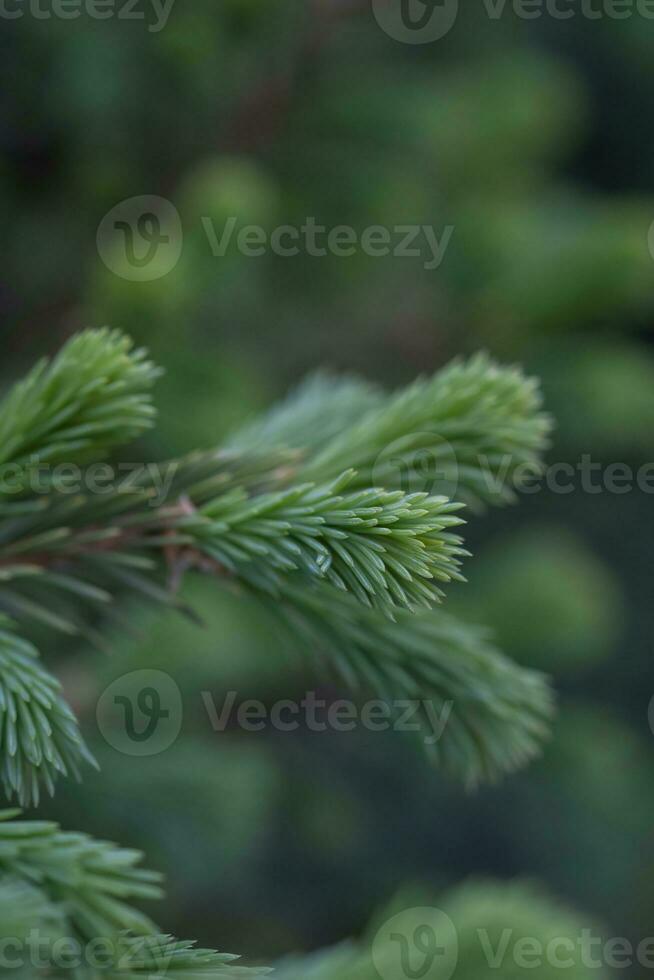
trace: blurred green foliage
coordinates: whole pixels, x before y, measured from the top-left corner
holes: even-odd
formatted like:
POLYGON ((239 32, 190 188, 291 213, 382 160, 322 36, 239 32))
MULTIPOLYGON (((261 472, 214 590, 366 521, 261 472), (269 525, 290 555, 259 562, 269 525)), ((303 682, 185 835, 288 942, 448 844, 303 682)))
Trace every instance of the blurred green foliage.
MULTIPOLYGON (((481 345, 500 358, 521 361, 544 378, 548 408, 558 421, 550 461, 577 464, 582 456, 639 467, 650 461, 652 434, 654 270, 647 240, 654 204, 651 51, 643 23, 629 21, 488 21, 480 4, 467 6, 450 36, 425 48, 402 45, 380 32, 367 3, 234 0, 175 5, 166 28, 153 35, 142 22, 22 19, 5 25, 0 63, 0 190, 7 243, 2 276, 3 378, 8 378, 82 324, 121 326, 147 345, 168 371, 157 391, 162 423, 146 450, 156 457, 219 440, 308 371, 326 364, 393 385, 481 345), (203 217, 219 231, 230 217, 265 228, 302 223, 309 215, 328 227, 416 224, 455 228, 442 264, 426 271, 420 258, 343 257, 212 255, 203 217), (174 203, 182 218, 184 242, 180 263, 161 279, 138 284, 119 277, 101 262, 94 240, 100 219, 120 200, 141 194, 160 194, 174 203)), ((172 615, 133 610, 135 637, 114 629, 112 659, 69 648, 55 651, 70 697, 90 731, 96 695, 115 675, 150 664, 172 673, 184 693, 187 723, 182 741, 148 762, 119 758, 96 737, 103 775, 64 789, 48 809, 66 824, 149 849, 151 861, 170 873, 168 923, 179 933, 268 957, 364 934, 365 924, 404 880, 420 879, 433 894, 470 874, 539 877, 550 892, 637 941, 649 933, 654 905, 651 784, 652 740, 646 712, 654 684, 651 650, 651 505, 643 492, 589 495, 577 485, 571 494, 520 495, 520 509, 471 523, 468 540, 478 557, 468 593, 454 596, 469 618, 490 623, 507 653, 553 674, 560 692, 559 721, 543 762, 504 786, 469 799, 435 775, 411 749, 383 735, 213 733, 198 692, 261 698, 299 697, 313 684, 300 663, 284 659, 283 642, 244 599, 195 584, 192 599, 206 622, 204 634, 172 615)), ((514 892, 505 918, 519 923, 531 908, 514 892)), ((541 915, 539 928, 561 930, 554 912, 541 915)), ((472 896, 495 913, 504 897, 472 896)), ((470 977, 486 975, 471 961, 470 977)))

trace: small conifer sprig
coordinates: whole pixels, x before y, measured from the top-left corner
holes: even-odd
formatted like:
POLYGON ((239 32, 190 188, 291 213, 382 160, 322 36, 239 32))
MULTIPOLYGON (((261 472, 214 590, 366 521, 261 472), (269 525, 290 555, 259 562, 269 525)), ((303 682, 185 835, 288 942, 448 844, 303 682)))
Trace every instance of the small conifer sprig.
MULTIPOLYGON (((485 354, 479 354, 466 361, 457 360, 431 378, 421 379, 379 404, 374 404, 360 416, 352 415, 350 422, 307 459, 301 474, 309 479, 322 479, 335 469, 353 468, 357 474, 355 484, 360 487, 375 484, 394 486, 398 479, 423 479, 423 474, 411 472, 426 458, 440 482, 456 489, 457 499, 474 506, 503 503, 513 498, 512 482, 521 471, 537 471, 551 425, 549 418, 541 410, 541 395, 536 381, 525 377, 519 369, 500 367, 485 354)), ((323 411, 329 410, 323 393, 323 411)))
POLYGON ((381 388, 355 376, 341 376, 321 371, 308 377, 283 400, 272 408, 261 418, 256 418, 237 432, 227 444, 241 452, 259 452, 274 446, 293 447, 303 455, 314 454, 371 411, 381 409, 387 400, 381 388))
POLYGON ((81 833, 64 832, 54 823, 43 821, 24 821, 16 819, 21 813, 17 810, 0 811, 0 871, 3 876, 26 881, 34 885, 51 905, 65 915, 71 934, 87 941, 97 936, 113 937, 127 930, 140 935, 152 935, 157 929, 148 917, 128 904, 128 900, 148 900, 161 898, 160 875, 139 867, 142 856, 138 851, 119 848, 81 833))
POLYGON ((327 581, 344 592, 349 592, 364 604, 392 614, 394 606, 411 609, 430 606, 444 594, 437 584, 460 578, 460 558, 465 555, 461 538, 450 531, 462 523, 456 512, 461 506, 442 497, 371 489, 344 492, 355 476, 352 470, 326 486, 302 485, 249 498, 238 490, 208 503, 193 517, 180 524, 179 531, 221 565, 276 595, 280 593, 282 576, 297 573, 327 581))
POLYGON ((82 762, 95 763, 84 742, 74 715, 63 697, 59 683, 40 663, 36 649, 29 643, 17 635, 8 622, 0 617, 0 730, 2 734, 2 753, 0 757, 0 779, 8 799, 16 795, 21 806, 39 802, 39 786, 41 781, 52 795, 57 776, 69 774, 79 778, 82 762))
POLYGON ((439 767, 472 788, 483 782, 491 782, 525 765, 538 753, 549 728, 553 708, 552 695, 545 676, 512 663, 494 647, 485 630, 462 623, 446 613, 398 611, 393 623, 364 608, 350 596, 328 586, 309 588, 288 586, 282 603, 270 603, 271 613, 285 623, 290 641, 301 636, 303 647, 313 653, 320 669, 333 669, 350 688, 385 700, 399 716, 410 702, 415 708, 411 721, 421 727, 417 736, 428 756, 439 767))
POLYGON ((266 968, 251 968, 238 965, 239 956, 196 947, 192 941, 180 941, 170 936, 158 935, 144 939, 127 938, 123 941, 121 954, 102 975, 115 980, 193 980, 204 977, 216 980, 249 980, 269 974, 270 970, 266 968))
POLYGON ((238 967, 236 956, 198 948, 191 942, 182 942, 160 933, 154 922, 131 904, 133 900, 149 900, 161 898, 160 875, 141 868, 142 853, 95 840, 84 834, 64 832, 53 822, 17 820, 20 810, 0 811, 0 939, 10 939, 14 962, 22 961, 26 976, 51 975, 78 980, 96 980, 100 977, 194 978, 201 975, 220 980, 248 979, 269 971, 238 967), (64 938, 75 943, 80 956, 72 955, 70 969, 63 969, 57 959, 57 940, 64 938), (35 938, 39 941, 37 951, 32 945, 35 938))
POLYGON ((80 463, 103 457, 112 447, 130 442, 153 424, 155 415, 149 392, 160 372, 148 359, 143 350, 135 350, 130 339, 120 332, 106 329, 86 331, 73 337, 53 360, 40 361, 23 381, 17 384, 0 405, 0 465, 11 463, 25 468, 62 462, 80 463))
POLYGON ((159 508, 142 509, 136 495, 131 505, 117 513, 97 512, 93 500, 79 496, 66 507, 55 499, 50 507, 15 524, 16 537, 5 541, 4 562, 0 558, 0 603, 14 618, 40 621, 64 633, 79 633, 81 626, 62 615, 61 594, 72 593, 79 603, 109 603, 119 582, 165 598, 155 579, 168 559, 174 563, 173 574, 185 565, 240 580, 245 584, 279 596, 285 579, 325 580, 365 604, 392 616, 395 608, 429 607, 443 597, 442 584, 461 579, 460 562, 466 554, 461 537, 452 532, 463 523, 458 515, 461 505, 440 496, 370 488, 347 493, 347 485, 355 475, 351 472, 324 486, 308 484, 250 494, 240 486, 201 503, 203 486, 189 487, 181 499, 159 508), (156 581, 142 575, 149 571, 156 581))
MULTIPOLYGON (((52 941, 66 937, 66 923, 63 911, 49 902, 45 894, 25 878, 3 873, 0 879, 0 937, 13 937, 18 943, 25 942, 32 930, 38 930, 40 937, 47 937, 52 941)), ((0 810, 0 822, 3 815, 0 810)))

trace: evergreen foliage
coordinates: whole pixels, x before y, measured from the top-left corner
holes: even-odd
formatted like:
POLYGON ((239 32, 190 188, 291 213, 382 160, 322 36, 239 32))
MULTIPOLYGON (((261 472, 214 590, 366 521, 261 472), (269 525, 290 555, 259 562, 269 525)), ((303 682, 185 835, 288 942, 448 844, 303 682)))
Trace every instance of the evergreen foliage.
POLYGON ((106 842, 93 840, 85 834, 62 832, 55 823, 16 820, 19 810, 0 812, 0 918, 2 936, 17 940, 11 952, 13 962, 21 959, 36 970, 49 971, 53 965, 58 975, 76 977, 149 975, 170 977, 204 975, 222 978, 238 977, 243 972, 254 977, 258 971, 232 967, 235 956, 194 948, 193 944, 159 934, 153 921, 129 903, 161 897, 159 874, 138 867, 142 855, 137 851, 119 848, 106 842), (58 961, 57 939, 71 940, 81 952, 68 951, 72 968, 67 972, 58 961))
MULTIPOLYGON (((12 468, 16 487, 0 501, 0 774, 5 793, 25 806, 38 802, 41 785, 52 794, 57 775, 78 775, 81 763, 93 761, 58 685, 20 631, 36 624, 102 644, 96 621, 127 589, 150 601, 186 606, 176 594, 187 572, 197 571, 245 589, 271 608, 289 632, 289 638, 333 670, 358 693, 420 702, 428 754, 445 770, 472 785, 513 770, 535 755, 546 732, 552 699, 545 678, 515 665, 495 650, 485 634, 433 608, 443 599, 442 585, 462 577, 461 504, 501 503, 511 497, 511 482, 521 465, 537 466, 549 429, 535 382, 480 355, 451 366, 391 397, 360 381, 316 376, 265 418, 248 426, 225 447, 139 470, 126 489, 111 485, 93 493, 85 478, 77 488, 56 463, 85 467, 142 433, 153 422, 151 388, 158 371, 121 333, 102 330, 82 333, 15 387, 0 406, 1 461, 12 468), (417 461, 426 452, 458 492, 457 498, 393 485, 398 457, 410 479, 424 476, 417 461), (442 736, 434 741, 427 705, 438 715, 450 711, 442 736), (33 474, 46 468, 45 481, 35 490, 33 474)), ((1 907, 11 908, 12 936, 45 925, 88 944, 98 939, 152 937, 106 965, 110 976, 238 975, 230 958, 172 940, 131 904, 160 895, 158 876, 139 867, 140 855, 43 823, 17 820, 17 811, 7 811, 0 824, 1 907)))
POLYGON ((1 779, 8 798, 16 794, 22 806, 39 801, 39 780, 53 793, 55 780, 58 774, 79 776, 79 766, 83 760, 94 762, 86 749, 75 718, 63 697, 58 682, 40 663, 36 649, 12 630, 0 626, 0 712, 3 751, 0 760, 1 779))
POLYGON ((134 350, 131 340, 118 331, 103 329, 86 331, 72 338, 52 361, 42 360, 21 383, 17 384, 0 406, 0 463, 11 462, 26 466, 39 463, 82 462, 105 455, 109 448, 129 442, 152 424, 155 413, 148 393, 159 372, 147 359, 144 350, 134 350))

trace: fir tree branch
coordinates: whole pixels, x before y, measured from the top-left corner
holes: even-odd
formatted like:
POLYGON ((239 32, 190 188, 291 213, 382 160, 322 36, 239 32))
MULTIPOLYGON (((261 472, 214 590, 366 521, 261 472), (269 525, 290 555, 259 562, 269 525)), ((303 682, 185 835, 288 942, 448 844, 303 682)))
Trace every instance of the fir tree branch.
POLYGON ((185 980, 195 980, 199 977, 209 977, 215 980, 238 980, 241 976, 247 980, 271 973, 268 968, 249 968, 240 966, 235 962, 240 958, 231 954, 220 953, 214 950, 197 948, 193 942, 177 940, 169 936, 160 935, 143 941, 128 939, 124 941, 124 950, 115 964, 102 974, 114 980, 130 980, 142 977, 146 980, 185 980))
MULTIPOLYGON (((213 559, 222 570, 232 568, 263 602, 271 593, 285 601, 271 603, 277 614, 283 612, 294 636, 304 636, 312 650, 324 650, 350 686, 362 687, 389 698, 428 702, 439 718, 449 700, 454 704, 443 739, 434 745, 426 743, 429 754, 448 771, 462 775, 468 784, 495 777, 525 763, 535 754, 546 729, 551 708, 547 686, 542 679, 509 663, 492 649, 482 633, 455 623, 450 617, 415 615, 399 608, 400 600, 416 602, 405 580, 396 583, 403 591, 369 597, 365 590, 357 596, 350 578, 343 583, 354 595, 330 584, 329 567, 305 574, 288 569, 288 552, 282 550, 281 577, 273 561, 267 565, 275 577, 262 575, 258 541, 284 543, 289 535, 287 507, 304 526, 308 515, 297 506, 299 494, 295 491, 251 502, 239 496, 234 514, 237 536, 232 539, 225 517, 226 500, 209 506, 211 517, 201 513, 180 517, 177 538, 170 538, 155 526, 161 515, 153 515, 151 530, 158 545, 178 549, 181 557, 192 546, 213 559), (365 606, 380 604, 380 600, 395 599, 394 613, 398 623, 390 623, 365 606), (249 534, 256 546, 243 550, 249 534), (261 502, 273 500, 272 514, 261 502), (313 589, 311 581, 324 583, 313 589)), ((28 584, 55 577, 42 598, 51 593, 63 575, 80 589, 99 590, 103 577, 139 589, 152 600, 167 601, 167 592, 154 586, 146 560, 141 553, 102 551, 74 555, 79 564, 75 580, 67 561, 24 579, 28 584)), ((449 577, 457 577, 458 538, 431 529, 438 546, 436 558, 454 564, 445 568, 449 577)), ((393 562, 400 556, 413 574, 424 549, 418 549, 417 556, 391 551, 393 562)), ((43 613, 45 606, 16 591, 20 588, 20 579, 13 592, 31 605, 23 609, 27 619, 35 607, 43 613)), ((345 512, 330 491, 319 498, 338 516, 345 512)), ((321 548, 325 525, 318 524, 316 539, 321 548)), ((437 507, 445 506, 444 519, 452 520, 448 506, 439 501, 437 507)), ((338 523, 326 523, 327 531, 340 530, 338 523)), ((296 551, 291 551, 295 569, 300 565, 296 551)), ((430 727, 433 722, 421 712, 422 722, 430 727)), ((64 618, 62 628, 78 628, 64 618)), ((348 535, 348 548, 356 536, 348 535)), ((424 500, 417 504, 424 511, 424 500)), ((431 727, 424 734, 434 735, 431 727)))
POLYGON ((391 614, 395 607, 412 609, 432 605, 442 593, 437 584, 460 578, 459 559, 465 554, 459 537, 450 531, 462 522, 454 513, 460 508, 445 498, 368 489, 352 493, 343 492, 356 476, 352 471, 328 485, 317 487, 310 484, 251 498, 238 492, 218 498, 179 524, 179 531, 187 533, 200 549, 228 569, 258 587, 279 595, 285 574, 294 580, 298 573, 324 580, 368 605, 391 614))
POLYGON ((160 933, 152 921, 126 901, 161 898, 160 875, 138 868, 142 855, 84 835, 62 832, 55 823, 15 820, 20 811, 0 811, 0 939, 11 939, 15 957, 24 959, 25 976, 36 975, 37 969, 29 969, 34 959, 34 941, 38 942, 39 973, 53 975, 44 964, 52 956, 55 976, 84 980, 97 980, 101 977, 117 978, 147 977, 173 980, 206 976, 221 980, 235 980, 259 976, 270 971, 237 966, 238 957, 196 947, 160 933), (64 970, 56 961, 56 941, 65 938, 74 942, 80 951, 79 962, 64 970))
POLYGON ((53 907, 64 910, 70 934, 85 941, 98 937, 111 938, 126 930, 139 935, 152 935, 158 931, 150 919, 127 903, 128 899, 156 899, 161 897, 160 875, 137 867, 143 856, 138 851, 119 848, 112 844, 94 839, 84 834, 64 832, 54 823, 16 820, 21 811, 0 811, 0 873, 30 882, 39 888, 53 907))
POLYGON ((81 762, 95 763, 84 743, 73 714, 61 695, 60 686, 53 676, 41 666, 36 649, 12 631, 8 622, 0 617, 0 780, 9 799, 15 794, 21 806, 38 805, 41 782, 52 795, 57 776, 71 774, 78 778, 81 762))
POLYGON ((538 754, 548 731, 553 708, 550 688, 544 676, 513 664, 492 646, 485 631, 462 623, 439 611, 412 613, 399 610, 393 623, 362 607, 350 597, 328 586, 308 588, 289 586, 284 589, 284 603, 269 603, 270 610, 286 624, 290 640, 302 636, 306 651, 337 672, 351 689, 385 699, 392 708, 400 701, 411 701, 417 707, 414 721, 420 724, 419 736, 429 757, 435 764, 471 788, 483 781, 492 781, 525 765, 538 754))
MULTIPOLYGON (((18 493, 0 500, 0 607, 22 623, 38 622, 66 634, 82 633, 99 640, 84 611, 108 606, 125 588, 164 603, 188 568, 238 580, 285 623, 295 641, 302 640, 352 686, 390 701, 416 703, 425 747, 436 763, 473 785, 517 768, 533 756, 546 732, 552 702, 544 678, 507 662, 482 633, 426 608, 441 596, 440 584, 460 577, 459 504, 443 496, 394 489, 398 461, 411 480, 418 475, 417 453, 424 452, 469 503, 497 502, 510 496, 509 484, 521 464, 535 465, 549 430, 535 383, 480 356, 452 366, 388 400, 374 387, 352 380, 314 379, 269 416, 236 437, 229 447, 168 464, 170 480, 161 481, 162 468, 145 468, 124 494, 114 487, 105 495, 70 491, 63 480, 46 482, 47 493, 35 490, 28 476, 35 469, 60 462, 84 465, 143 432, 153 421, 150 390, 158 370, 118 332, 90 330, 70 341, 52 362, 42 362, 0 405, 0 463, 18 468, 18 493), (436 732, 433 718, 446 721, 436 732)), ((17 810, 0 814, 0 924, 4 909, 17 937, 30 923, 87 943, 102 937, 123 943, 121 959, 108 959, 100 975, 117 978, 210 976, 232 980, 245 972, 229 956, 166 937, 132 902, 160 897, 159 875, 139 868, 140 853, 62 831, 53 823, 15 821, 17 810)), ((79 762, 90 758, 55 680, 39 664, 36 651, 0 620, 0 776, 6 792, 25 804, 37 800, 41 782, 51 791, 58 772, 77 772, 79 762)), ((338 969, 349 977, 349 953, 340 952, 338 969)), ((81 967, 74 977, 95 980, 97 972, 81 967)), ((311 976, 327 978, 323 959, 311 976)))
POLYGON ((228 442, 228 447, 244 452, 260 451, 274 446, 296 448, 305 456, 321 449, 344 430, 360 420, 364 414, 384 405, 385 395, 380 388, 360 378, 349 376, 341 376, 322 371, 308 377, 281 402, 237 432, 228 442))
MULTIPOLYGON (((347 473, 326 486, 316 487, 310 484, 249 496, 242 487, 219 495, 197 507, 193 486, 177 505, 146 509, 139 505, 111 515, 105 508, 94 514, 94 500, 79 496, 65 505, 56 497, 50 512, 41 511, 35 521, 24 520, 16 540, 5 540, 0 572, 5 584, 0 587, 0 601, 15 617, 50 617, 52 627, 75 633, 79 627, 48 608, 48 601, 67 589, 79 599, 100 602, 111 600, 111 574, 116 572, 116 563, 145 563, 144 568, 156 567, 162 556, 184 565, 226 574, 278 595, 285 576, 323 579, 356 596, 361 602, 390 614, 395 607, 414 608, 433 605, 442 595, 440 584, 460 578, 459 564, 465 553, 460 537, 451 531, 462 523, 456 512, 460 508, 443 497, 368 489, 346 493, 356 474, 347 473), (104 570, 110 579, 96 577, 104 570)), ((206 480, 197 491, 198 504, 204 495, 206 480)))
POLYGON ((24 468, 61 462, 83 462, 103 456, 109 448, 132 440, 152 425, 155 413, 151 402, 150 389, 159 373, 142 350, 134 350, 130 339, 116 330, 103 329, 86 331, 72 338, 52 361, 42 360, 22 382, 18 383, 0 405, 0 464, 12 463, 24 468))
POLYGON ((455 361, 429 379, 422 379, 387 399, 381 406, 371 408, 361 419, 346 427, 314 456, 309 457, 301 472, 302 478, 321 481, 335 471, 350 468, 357 470, 356 486, 380 485, 392 489, 405 480, 401 488, 425 488, 425 474, 417 469, 426 459, 432 472, 428 478, 456 491, 456 498, 474 506, 484 503, 498 504, 512 498, 511 483, 522 466, 537 470, 550 427, 550 419, 541 412, 541 398, 537 383, 527 378, 516 368, 504 368, 497 365, 483 353, 465 362, 455 361))
POLYGON ((55 940, 65 936, 65 919, 62 910, 52 905, 43 892, 28 881, 14 876, 7 876, 0 879, 0 938, 11 937, 20 942, 26 941, 33 930, 38 930, 40 935, 55 940))
MULTIPOLYGON (((385 401, 378 391, 354 381, 315 380, 228 450, 193 455, 179 462, 142 470, 127 492, 69 494, 59 484, 47 494, 6 501, 0 532, 0 607, 21 623, 41 623, 65 634, 79 633, 101 642, 84 613, 110 604, 123 590, 137 591, 152 601, 183 603, 170 597, 187 570, 197 569, 239 581, 261 598, 273 595, 297 630, 338 663, 350 684, 365 680, 374 691, 457 706, 445 738, 429 751, 447 770, 459 770, 468 782, 491 777, 525 762, 536 750, 550 706, 544 682, 501 659, 477 634, 442 619, 407 615, 439 599, 441 583, 460 578, 461 540, 456 533, 458 505, 440 496, 371 488, 372 477, 393 483, 385 450, 392 444, 411 468, 416 447, 426 448, 449 466, 440 450, 455 447, 456 480, 472 501, 499 499, 485 484, 482 456, 500 481, 506 481, 519 463, 536 460, 548 427, 534 382, 481 356, 453 366, 385 401), (345 460, 361 468, 333 479, 345 460), (320 482, 297 483, 297 472, 320 476, 320 482), (395 628, 377 613, 399 617, 395 628)), ((13 418, 16 435, 27 429, 20 417, 26 404, 36 425, 29 448, 45 459, 96 455, 150 419, 147 389, 157 372, 120 334, 91 331, 70 342, 51 366, 41 366, 0 410, 0 425, 13 418)), ((50 790, 58 759, 70 769, 83 750, 75 746, 75 729, 69 716, 65 748, 48 740, 46 727, 36 727, 22 701, 26 720, 12 741, 3 779, 22 801, 34 799, 41 778, 50 790)), ((29 445, 15 435, 11 458, 29 445)), ((56 715, 63 719, 66 706, 57 701, 56 715)))

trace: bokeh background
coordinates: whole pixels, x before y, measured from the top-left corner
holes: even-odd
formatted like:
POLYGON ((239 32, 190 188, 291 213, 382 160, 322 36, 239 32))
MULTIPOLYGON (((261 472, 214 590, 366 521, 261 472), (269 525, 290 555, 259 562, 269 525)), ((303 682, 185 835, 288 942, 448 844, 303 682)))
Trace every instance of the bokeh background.
MULTIPOLYGON (((167 371, 158 388, 160 427, 138 454, 154 459, 219 441, 317 367, 356 372, 392 387, 481 347, 540 376, 556 428, 549 461, 643 464, 651 460, 654 425, 654 263, 647 242, 654 211, 654 80, 651 70, 651 22, 640 17, 525 21, 510 12, 492 21, 480 2, 467 4, 447 38, 421 46, 400 43, 381 31, 366 0, 176 0, 165 28, 155 34, 144 21, 22 18, 3 23, 0 38, 0 192, 5 246, 0 289, 3 385, 81 326, 107 324, 129 330, 167 371), (231 217, 269 229, 313 217, 326 227, 418 224, 455 227, 441 266, 426 271, 421 258, 341 257, 212 255, 202 217, 219 229, 231 217), (125 198, 161 194, 178 209, 185 233, 181 258, 173 270, 152 282, 133 282, 111 271, 98 254, 95 235, 103 216, 125 198)), ((188 591, 207 624, 203 630, 160 610, 128 608, 133 634, 108 624, 113 656, 41 638, 46 654, 57 666, 103 768, 78 787, 69 784, 39 813, 148 851, 148 861, 168 874, 168 899, 157 915, 170 931, 267 959, 360 935, 371 916, 401 888, 420 887, 435 895, 471 876, 536 879, 547 892, 615 935, 638 941, 654 932, 654 739, 647 720, 653 690, 652 496, 640 491, 588 494, 577 483, 573 492, 523 495, 518 506, 470 520, 468 585, 451 590, 450 606, 470 619, 489 624, 508 655, 553 674, 560 710, 544 757, 525 773, 471 797, 430 768, 412 743, 392 734, 213 733, 199 696, 204 689, 220 703, 227 690, 269 703, 313 689, 337 698, 286 652, 270 624, 242 600, 199 580, 188 591), (120 756, 100 738, 95 719, 96 696, 114 677, 146 665, 168 670, 184 692, 184 734, 169 751, 146 761, 120 756)))

